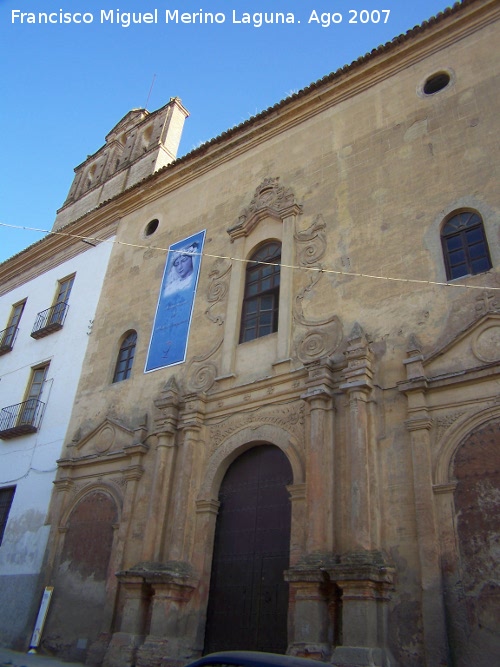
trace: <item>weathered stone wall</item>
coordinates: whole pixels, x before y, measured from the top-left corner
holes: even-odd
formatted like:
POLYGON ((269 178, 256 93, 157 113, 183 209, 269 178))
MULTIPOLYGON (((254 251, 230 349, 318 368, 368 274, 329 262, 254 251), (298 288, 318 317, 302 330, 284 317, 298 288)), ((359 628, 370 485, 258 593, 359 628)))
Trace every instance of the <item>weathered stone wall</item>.
POLYGON ((292 465, 290 590, 289 651, 333 660, 334 664, 358 664, 370 654, 377 664, 424 665, 450 664, 448 630, 459 607, 446 594, 448 580, 440 565, 460 557, 453 551, 455 518, 451 457, 468 430, 486 421, 497 405, 499 278, 500 266, 498 172, 495 144, 498 131, 499 74, 490 47, 500 38, 494 3, 480 2, 427 30, 315 90, 204 149, 112 204, 123 211, 72 416, 66 453, 52 510, 54 521, 70 512, 74 500, 64 486, 122 475, 124 509, 110 557, 120 571, 120 614, 105 632, 115 632, 105 663, 146 665, 182 661, 202 651, 219 486, 230 463, 247 448, 268 442, 282 448, 292 465), (148 373, 143 372, 168 246, 205 229, 206 238, 185 363, 148 373), (266 239, 283 243, 278 332, 238 345, 246 257, 266 239), (482 216, 494 268, 459 281, 469 288, 446 285, 439 227, 450 212, 472 208, 482 216), (121 335, 132 328, 139 334, 131 378, 111 383, 121 335), (450 85, 431 96, 421 90, 428 77, 440 71, 450 72, 450 85), (472 27, 486 6, 492 15, 476 33, 472 27), (148 237, 146 227, 155 218, 160 223, 148 237))

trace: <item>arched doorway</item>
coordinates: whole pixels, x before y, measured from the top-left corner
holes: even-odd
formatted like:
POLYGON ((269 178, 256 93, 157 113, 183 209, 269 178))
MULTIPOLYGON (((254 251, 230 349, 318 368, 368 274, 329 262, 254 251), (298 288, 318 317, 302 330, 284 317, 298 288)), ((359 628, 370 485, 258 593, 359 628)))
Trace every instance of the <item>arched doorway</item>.
POLYGON ((283 572, 289 567, 291 511, 286 485, 291 484, 293 480, 291 465, 285 455, 277 446, 261 445, 246 451, 230 465, 221 485, 219 495, 220 506, 216 529, 205 639, 205 653, 230 649, 253 650, 285 653, 287 646, 288 586, 284 580, 283 572))
POLYGON ((500 420, 496 420, 475 429, 458 450, 454 463, 454 473, 457 483, 454 495, 461 575, 462 596, 466 607, 465 620, 459 647, 455 647, 456 661, 460 667, 489 667, 497 661, 500 654, 500 437, 500 420))
POLYGON ((60 657, 72 660, 82 660, 90 646, 98 637, 102 629, 103 614, 106 601, 106 587, 115 525, 118 521, 118 511, 114 499, 105 491, 96 489, 85 495, 74 508, 67 523, 62 551, 58 567, 53 580, 54 594, 43 639, 43 646, 60 657))

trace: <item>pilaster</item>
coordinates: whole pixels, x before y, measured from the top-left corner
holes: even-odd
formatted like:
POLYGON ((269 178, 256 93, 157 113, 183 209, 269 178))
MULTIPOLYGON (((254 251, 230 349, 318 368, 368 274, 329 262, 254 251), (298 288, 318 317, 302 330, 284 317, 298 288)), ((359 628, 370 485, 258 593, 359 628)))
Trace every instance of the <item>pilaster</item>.
POLYGON ((157 438, 156 449, 156 458, 143 549, 143 560, 163 561, 163 548, 165 533, 166 519, 172 487, 172 480, 175 461, 175 439, 178 422, 179 390, 173 377, 165 386, 159 397, 154 402, 157 412, 154 424, 157 438))
POLYGON ((203 426, 206 404, 205 394, 200 393, 184 395, 184 407, 178 423, 178 428, 181 433, 178 453, 177 453, 174 473, 171 524, 168 543, 165 547, 169 560, 191 562, 195 527, 194 521, 179 521, 177 517, 187 517, 195 515, 195 492, 198 487, 199 472, 195 455, 199 445, 200 433, 203 426))
POLYGON ((422 596, 422 617, 424 632, 424 646, 427 665, 448 665, 447 638, 443 594, 438 526, 434 501, 430 431, 432 422, 426 402, 427 380, 424 374, 423 359, 417 337, 411 336, 407 359, 403 362, 407 370, 407 381, 400 384, 399 389, 406 395, 408 403, 408 418, 405 423, 410 435, 414 497, 422 596))
POLYGON ((345 456, 347 462, 349 483, 344 500, 348 508, 349 524, 344 542, 348 550, 370 550, 376 546, 377 536, 372 522, 373 512, 372 504, 376 501, 376 490, 371 488, 370 467, 373 463, 370 451, 371 446, 369 405, 373 387, 373 357, 364 333, 359 325, 355 325, 349 339, 349 344, 346 352, 347 366, 343 373, 343 382, 339 387, 347 394, 348 404, 347 433, 345 456))
POLYGON ((306 456, 307 466, 306 484, 307 512, 307 528, 306 553, 327 552, 333 550, 333 512, 334 448, 333 367, 332 361, 326 358, 305 365, 309 375, 306 381, 307 391, 301 396, 309 406, 310 420, 310 431, 307 440, 308 451, 306 456))

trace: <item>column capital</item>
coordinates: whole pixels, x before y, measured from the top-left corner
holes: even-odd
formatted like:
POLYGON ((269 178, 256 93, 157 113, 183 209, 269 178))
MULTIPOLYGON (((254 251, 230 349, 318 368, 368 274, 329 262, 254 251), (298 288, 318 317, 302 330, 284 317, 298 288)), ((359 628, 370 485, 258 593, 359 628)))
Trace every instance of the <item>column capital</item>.
POLYGON ((122 476, 126 481, 137 481, 141 478, 144 473, 144 468, 140 465, 131 465, 121 470, 122 476))
POLYGON ((210 514, 217 515, 220 507, 220 501, 213 499, 203 500, 205 499, 200 499, 196 501, 196 514, 210 514))
POLYGON ((422 415, 418 416, 417 415, 410 418, 404 422, 406 427, 408 431, 412 432, 419 431, 429 431, 431 428, 433 423, 431 418, 426 415, 422 415))
POLYGON ((174 376, 166 384, 154 402, 157 413, 154 421, 157 433, 165 432, 169 434, 174 434, 178 422, 179 402, 179 390, 174 376))

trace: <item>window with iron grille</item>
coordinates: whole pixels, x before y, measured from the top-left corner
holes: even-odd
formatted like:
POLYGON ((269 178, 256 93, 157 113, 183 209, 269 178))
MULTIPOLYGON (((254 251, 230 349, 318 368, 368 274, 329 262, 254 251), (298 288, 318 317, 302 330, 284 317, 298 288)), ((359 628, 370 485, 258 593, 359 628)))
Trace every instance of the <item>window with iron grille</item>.
POLYGON ((464 211, 450 217, 441 230, 441 238, 448 281, 468 275, 474 275, 488 271, 492 266, 482 219, 475 211, 464 211))
POLYGON ((0 488, 0 545, 1 545, 3 538, 4 533, 14 496, 15 491, 15 487, 7 487, 5 488, 0 488))
POLYGON ((74 275, 71 276, 59 281, 58 288, 54 302, 52 315, 50 320, 59 322, 62 318, 66 308, 72 289, 75 277, 74 275))
POLYGON ((119 382, 130 377, 134 358, 137 340, 137 333, 134 331, 130 331, 125 336, 119 350, 113 379, 113 383, 119 382))
POLYGON ((270 242, 260 247, 250 258, 246 271, 244 296, 242 310, 240 337, 240 343, 256 339, 277 331, 278 327, 279 297, 281 250, 281 244, 277 242, 270 242))

